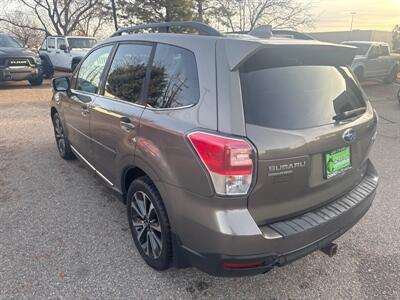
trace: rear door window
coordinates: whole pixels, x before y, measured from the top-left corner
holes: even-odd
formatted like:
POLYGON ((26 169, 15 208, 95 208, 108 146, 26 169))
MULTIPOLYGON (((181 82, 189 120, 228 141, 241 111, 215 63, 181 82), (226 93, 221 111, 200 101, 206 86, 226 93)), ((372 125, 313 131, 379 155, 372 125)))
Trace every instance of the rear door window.
POLYGON ((162 44, 158 44, 156 50, 151 71, 151 76, 148 89, 147 102, 147 106, 154 108, 177 108, 192 105, 198 102, 199 98, 199 86, 197 68, 195 57, 193 53, 186 49, 174 46, 162 44))
POLYGON ((248 69, 240 73, 243 100, 246 122, 251 124, 268 127, 284 129, 300 129, 314 127, 334 123, 333 117, 339 113, 366 106, 361 92, 352 74, 347 67, 308 65, 291 66, 268 68, 259 68, 253 71, 248 69))
POLYGON ((55 49, 55 38, 48 38, 47 43, 47 48, 50 49, 55 49))
POLYGON ((57 38, 57 49, 61 49, 62 44, 63 45, 66 46, 66 43, 65 38, 57 38))
POLYGON ((121 44, 118 48, 115 55, 108 74, 105 87, 104 95, 111 98, 115 98, 134 103, 139 102, 141 98, 148 65, 151 53, 152 46, 148 45, 132 44, 121 44))

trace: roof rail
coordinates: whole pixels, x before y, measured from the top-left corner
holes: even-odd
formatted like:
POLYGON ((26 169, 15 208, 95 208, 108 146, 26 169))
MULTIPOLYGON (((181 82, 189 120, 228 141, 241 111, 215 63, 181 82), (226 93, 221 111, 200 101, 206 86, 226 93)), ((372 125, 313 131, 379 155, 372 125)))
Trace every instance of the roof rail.
POLYGON ((110 36, 113 37, 118 36, 124 33, 133 33, 136 31, 143 29, 160 29, 164 32, 169 33, 171 27, 182 27, 190 29, 196 29, 200 34, 210 36, 222 36, 222 34, 218 31, 212 27, 206 24, 198 22, 188 21, 181 21, 177 22, 173 22, 153 23, 137 25, 125 28, 120 29, 110 36))

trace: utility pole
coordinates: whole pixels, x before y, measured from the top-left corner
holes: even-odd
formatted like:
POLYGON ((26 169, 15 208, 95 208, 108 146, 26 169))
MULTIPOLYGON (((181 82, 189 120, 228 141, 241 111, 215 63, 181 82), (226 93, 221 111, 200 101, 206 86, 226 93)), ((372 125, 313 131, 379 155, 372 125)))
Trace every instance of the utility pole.
POLYGON ((115 29, 117 32, 118 28, 117 17, 116 11, 115 0, 111 0, 112 8, 113 17, 115 29))
POLYGON ((353 28, 354 15, 358 14, 355 12, 350 12, 351 16, 351 20, 350 31, 351 32, 353 28))

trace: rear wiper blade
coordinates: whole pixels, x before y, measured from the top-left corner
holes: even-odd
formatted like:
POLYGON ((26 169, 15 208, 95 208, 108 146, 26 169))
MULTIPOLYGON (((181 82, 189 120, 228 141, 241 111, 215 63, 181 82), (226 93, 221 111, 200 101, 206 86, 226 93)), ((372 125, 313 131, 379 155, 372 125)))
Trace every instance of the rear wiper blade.
POLYGON ((348 111, 343 112, 336 114, 333 118, 333 120, 338 121, 344 120, 358 115, 362 114, 366 112, 366 107, 362 107, 360 108, 355 109, 348 111))

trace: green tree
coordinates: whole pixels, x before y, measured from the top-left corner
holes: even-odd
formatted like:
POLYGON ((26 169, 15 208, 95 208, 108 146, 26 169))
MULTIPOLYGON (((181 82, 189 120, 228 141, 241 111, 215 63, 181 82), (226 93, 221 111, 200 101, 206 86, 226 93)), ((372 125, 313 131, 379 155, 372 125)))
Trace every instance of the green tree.
POLYGON ((194 4, 192 0, 120 0, 118 4, 121 9, 120 15, 126 24, 138 23, 164 22, 173 21, 192 20, 194 4))

